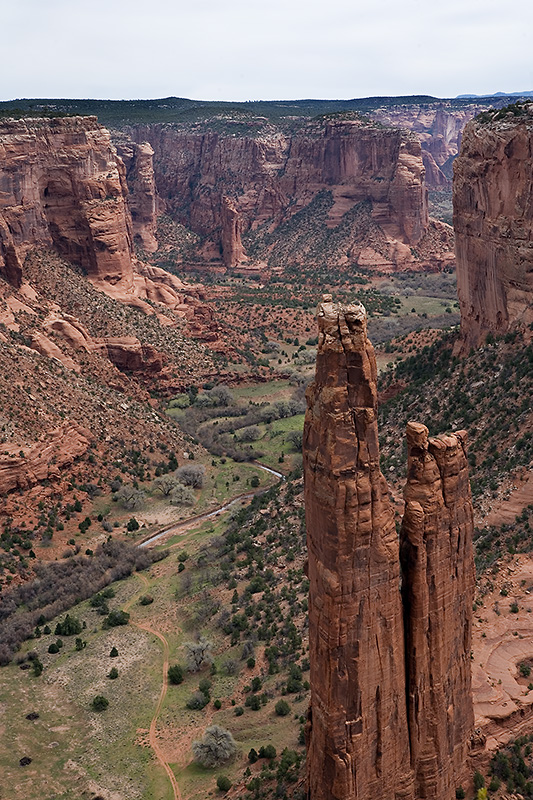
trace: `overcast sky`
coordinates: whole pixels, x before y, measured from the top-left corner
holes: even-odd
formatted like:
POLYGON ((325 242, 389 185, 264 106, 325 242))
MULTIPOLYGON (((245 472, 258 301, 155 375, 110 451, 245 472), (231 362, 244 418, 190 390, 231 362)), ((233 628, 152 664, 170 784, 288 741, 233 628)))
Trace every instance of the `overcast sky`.
POLYGON ((376 95, 426 94, 450 98, 459 94, 533 90, 532 0, 378 0, 203 0, 0 0, 0 99, 44 97, 133 99, 174 96, 208 100, 240 100, 315 98, 344 99, 376 95))

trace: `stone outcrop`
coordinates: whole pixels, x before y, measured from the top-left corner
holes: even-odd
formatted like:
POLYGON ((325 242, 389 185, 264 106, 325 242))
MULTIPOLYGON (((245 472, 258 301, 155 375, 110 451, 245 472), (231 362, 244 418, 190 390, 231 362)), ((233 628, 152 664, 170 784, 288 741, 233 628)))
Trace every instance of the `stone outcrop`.
POLYGON ((4 495, 17 489, 24 490, 29 488, 46 479, 56 479, 60 477, 60 471, 86 452, 91 442, 92 437, 89 431, 73 423, 66 423, 61 427, 47 434, 42 441, 24 450, 3 444, 3 450, 0 454, 0 495, 4 495))
POLYGON ((125 169, 111 144, 109 132, 98 123, 95 117, 73 117, 69 118, 7 120, 0 123, 0 253, 5 265, 4 273, 16 274, 15 256, 20 260, 28 246, 53 246, 64 258, 81 265, 91 279, 111 283, 132 281, 132 238, 131 219, 126 203, 127 191, 125 169))
POLYGON ((308 787, 311 800, 361 800, 414 798, 405 698, 404 648, 398 539, 386 482, 380 471, 377 424, 376 364, 373 349, 366 335, 366 312, 360 304, 340 308, 327 296, 318 311, 319 334, 316 379, 307 390, 308 407, 304 432, 305 503, 308 541, 310 594, 309 617, 311 678, 311 727, 308 752, 308 787))
POLYGON ((453 197, 456 246, 458 294, 461 311, 461 328, 465 350, 480 345, 488 333, 502 334, 515 324, 527 327, 533 322, 533 104, 527 104, 518 116, 511 112, 493 112, 469 123, 464 132, 460 156, 455 163, 453 197))
POLYGON ((152 253, 156 251, 158 246, 156 237, 158 204, 153 165, 153 159, 154 151, 148 142, 135 143, 128 136, 113 133, 113 142, 126 168, 128 191, 128 206, 131 213, 134 239, 137 239, 145 251, 152 253))
POLYGON ((331 192, 334 204, 328 224, 337 225, 345 213, 364 200, 371 204, 371 217, 388 241, 388 263, 402 265, 413 260, 411 249, 420 242, 428 227, 427 196, 420 143, 412 134, 355 119, 311 122, 290 135, 275 129, 261 135, 224 135, 212 131, 195 133, 175 126, 159 124, 133 126, 127 130, 135 142, 149 141, 154 150, 154 166, 157 191, 169 214, 182 224, 211 241, 210 260, 222 260, 226 266, 236 267, 246 259, 240 235, 267 224, 271 232, 307 206, 322 191, 331 192))
POLYGON ((408 474, 404 493, 405 509, 400 535, 406 646, 406 676, 411 754, 415 778, 415 798, 454 798, 456 787, 466 782, 465 768, 470 737, 474 729, 470 656, 475 578, 472 539, 474 523, 469 481, 465 430, 452 435, 429 438, 427 427, 411 421, 407 426, 408 474))
POLYGON ((307 774, 309 800, 405 800, 452 800, 463 779, 473 722, 470 668, 471 623, 474 581, 472 542, 473 516, 463 433, 430 439, 424 425, 409 423, 409 475, 405 492, 406 510, 402 530, 401 556, 387 484, 380 471, 377 423, 376 361, 366 334, 366 313, 362 304, 338 305, 327 294, 318 309, 319 332, 316 377, 308 389, 303 443, 308 547, 310 668, 311 700, 309 716, 307 774))

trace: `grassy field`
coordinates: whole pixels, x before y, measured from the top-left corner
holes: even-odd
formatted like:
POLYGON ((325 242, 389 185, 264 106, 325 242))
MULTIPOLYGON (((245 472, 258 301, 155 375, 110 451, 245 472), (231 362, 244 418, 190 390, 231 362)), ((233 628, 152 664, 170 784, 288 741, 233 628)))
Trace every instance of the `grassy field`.
MULTIPOLYGON (((199 631, 210 638, 214 663, 197 673, 186 672, 182 684, 169 687, 156 723, 157 746, 177 778, 183 800, 201 799, 217 793, 216 778, 221 773, 242 786, 250 749, 273 744, 279 755, 285 747, 302 752, 298 733, 308 705, 305 691, 285 695, 291 711, 287 717, 278 717, 274 709, 288 677, 284 670, 271 674, 263 642, 256 639, 254 663, 242 659, 243 642, 252 637, 256 621, 245 635, 231 640, 212 611, 205 616, 205 608, 212 604, 221 611, 230 607, 235 590, 242 599, 253 574, 253 559, 246 568, 238 545, 227 565, 231 572, 221 583, 216 549, 231 525, 231 512, 204 522, 169 539, 169 557, 112 586, 117 594, 108 602, 111 609, 126 609, 131 616, 129 625, 103 630, 102 618, 87 600, 71 609, 70 614, 85 624, 80 637, 86 646, 76 650, 74 636, 63 636, 63 645, 58 654, 48 654, 48 646, 59 638, 53 633, 57 620, 49 621, 51 632, 24 643, 17 660, 27 666, 27 651, 35 650, 45 669, 39 678, 16 662, 0 670, 0 800, 76 800, 101 796, 115 800, 173 800, 172 785, 150 747, 149 730, 162 688, 164 648, 168 646, 169 664, 186 664, 184 644, 197 638, 199 631), (237 756, 221 770, 206 770, 193 762, 191 744, 214 722, 231 731, 237 746, 237 756), (211 682, 209 703, 201 710, 190 710, 185 704, 206 677, 211 682), (260 679, 262 704, 256 711, 246 705, 252 679, 260 679), (90 704, 97 694, 110 700, 104 712, 93 711, 90 704), (111 667, 118 669, 117 679, 108 677, 111 667), (23 768, 18 762, 27 756, 32 762, 23 768), (149 604, 139 603, 144 594, 153 598, 149 604), (39 714, 36 720, 25 719, 31 711, 39 714), (113 646, 118 650, 118 657, 109 656, 113 646)), ((275 494, 275 505, 267 512, 248 507, 244 512, 255 558, 267 557, 276 570, 270 575, 272 600, 265 595, 266 610, 280 625, 297 608, 304 577, 299 563, 294 563, 300 525, 293 508, 275 494), (275 531, 283 531, 282 550, 277 550, 275 531), (279 595, 277 573, 283 577, 283 592, 279 595)), ((250 608, 242 612, 261 619, 261 593, 250 595, 250 608)), ((250 774, 265 777, 264 761, 250 765, 250 774)), ((306 655, 306 644, 297 644, 289 663, 306 655)), ((287 493, 289 482, 280 488, 287 493)))

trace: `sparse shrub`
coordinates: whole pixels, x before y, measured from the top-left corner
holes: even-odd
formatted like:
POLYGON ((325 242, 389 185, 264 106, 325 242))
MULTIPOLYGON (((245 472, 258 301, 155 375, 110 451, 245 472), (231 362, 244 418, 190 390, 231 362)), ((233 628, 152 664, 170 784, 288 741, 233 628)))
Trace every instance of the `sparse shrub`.
POLYGON ((179 482, 177 478, 174 474, 167 474, 156 478, 152 484, 153 491, 158 493, 164 497, 170 496, 174 489, 178 486, 179 482))
POLYGON ((200 464, 193 463, 184 465, 176 470, 175 474, 180 483, 197 488, 202 488, 205 476, 205 467, 200 464))
POLYGON ((204 666, 211 664, 213 660, 212 653, 212 643, 201 635, 196 642, 186 642, 184 645, 186 651, 187 667, 190 672, 197 672, 204 666))
POLYGON ((94 697, 91 703, 91 707, 94 711, 99 712, 103 711, 107 709, 109 705, 109 701, 103 695, 98 695, 94 697))
POLYGON ((128 485, 129 486, 123 486, 113 495, 113 499, 118 502, 124 509, 132 511, 141 509, 144 505, 145 501, 145 493, 142 491, 128 485))
POLYGON ((196 501, 196 497, 193 488, 190 486, 178 483, 173 491, 171 495, 171 504, 179 506, 181 505, 188 506, 194 505, 196 501))
POLYGON ((206 706, 209 701, 208 697, 204 693, 200 691, 195 691, 189 698, 186 703, 186 708, 193 710, 201 710, 206 706))
POLYGON ((232 735, 229 731, 217 725, 212 725, 207 728, 201 740, 197 740, 193 742, 192 747, 193 754, 196 761, 203 766, 211 768, 218 766, 230 760, 236 754, 236 745, 232 735))

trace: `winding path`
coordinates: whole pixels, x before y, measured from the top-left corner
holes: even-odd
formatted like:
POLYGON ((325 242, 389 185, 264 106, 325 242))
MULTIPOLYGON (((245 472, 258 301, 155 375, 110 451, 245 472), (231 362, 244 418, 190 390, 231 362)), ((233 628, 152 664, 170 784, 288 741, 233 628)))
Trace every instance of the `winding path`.
MULTIPOLYGON (((167 639, 162 634, 145 623, 137 622, 132 619, 131 624, 139 629, 151 634, 158 638, 161 642, 163 646, 163 659, 162 686, 157 705, 150 724, 149 733, 149 739, 150 745, 157 759, 165 771, 168 777, 172 788, 174 800, 182 800, 182 796, 174 773, 164 756, 157 739, 157 722, 167 693, 168 685, 169 651, 169 645, 167 639)), ((143 582, 143 588, 149 588, 149 582, 145 575, 136 572, 136 576, 143 582)), ((139 592, 130 599, 124 608, 130 608, 138 598, 139 592)))
MULTIPOLYGON (((149 743, 157 759, 167 774, 172 788, 174 800, 182 800, 182 796, 175 776, 159 745, 157 737, 157 722, 168 690, 169 644, 164 635, 147 624, 131 620, 131 624, 139 629, 151 634, 158 638, 163 646, 163 677, 160 695, 149 727, 149 743)), ((238 495, 215 509, 168 526, 139 543, 138 547, 145 547, 166 536, 181 531, 186 532, 190 527, 219 514, 227 510, 240 501, 249 499, 265 491, 265 489, 258 490, 238 495)), ((285 476, 281 473, 257 462, 254 462, 257 467, 276 476, 281 480, 285 480, 285 476)), ((140 595, 138 591, 128 602, 124 607, 126 611, 131 608, 140 595)), ((134 573, 142 581, 144 590, 150 585, 146 576, 140 573, 134 573)))

